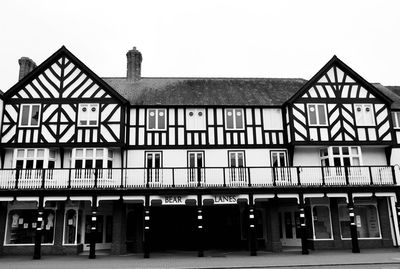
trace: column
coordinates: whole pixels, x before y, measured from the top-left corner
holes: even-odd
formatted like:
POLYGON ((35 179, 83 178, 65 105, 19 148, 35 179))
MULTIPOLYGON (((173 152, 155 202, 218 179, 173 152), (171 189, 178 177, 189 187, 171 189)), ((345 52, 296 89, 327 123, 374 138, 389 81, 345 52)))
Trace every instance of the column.
POLYGON ((249 241, 250 253, 251 256, 256 256, 257 254, 257 249, 256 230, 256 225, 255 210, 253 198, 253 195, 249 195, 249 233, 248 237, 249 241))
POLYGON ((304 197, 301 193, 299 196, 300 204, 299 203, 300 216, 300 226, 301 240, 302 250, 302 254, 305 255, 309 254, 308 248, 307 245, 307 228, 305 214, 305 208, 304 197))
POLYGON ((201 199, 202 198, 198 199, 199 206, 197 210, 197 229, 198 247, 198 257, 204 257, 204 234, 203 221, 203 217, 202 212, 203 214, 202 203, 201 199))
POLYGON ((351 193, 349 193, 348 196, 348 208, 350 220, 350 227, 352 246, 352 252, 355 253, 360 253, 359 245, 358 242, 357 227, 355 222, 356 220, 355 215, 353 198, 351 193))
POLYGON ((95 259, 96 257, 96 251, 97 223, 97 197, 93 197, 92 201, 91 218, 91 223, 90 240, 89 259, 95 259))
POLYGON ((149 198, 147 196, 146 200, 146 204, 144 210, 144 231, 143 242, 144 254, 144 258, 150 258, 150 212, 149 201, 148 203, 149 198))
POLYGON ((39 197, 38 208, 36 226, 35 239, 34 252, 33 259, 41 259, 41 251, 42 231, 42 227, 44 211, 44 199, 43 197, 39 197))

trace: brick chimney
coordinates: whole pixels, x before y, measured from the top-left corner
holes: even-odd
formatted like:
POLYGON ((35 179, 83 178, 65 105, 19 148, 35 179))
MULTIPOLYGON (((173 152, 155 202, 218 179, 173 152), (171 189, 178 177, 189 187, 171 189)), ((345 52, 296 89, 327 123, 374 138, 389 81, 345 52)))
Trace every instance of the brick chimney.
POLYGON ((137 47, 133 47, 133 49, 128 51, 126 55, 127 55, 127 80, 131 82, 137 81, 141 79, 141 70, 142 54, 135 48, 137 47))
POLYGON ((18 62, 20 66, 19 75, 19 80, 21 80, 23 78, 35 68, 36 68, 36 63, 31 59, 27 57, 21 57, 18 61, 18 62))

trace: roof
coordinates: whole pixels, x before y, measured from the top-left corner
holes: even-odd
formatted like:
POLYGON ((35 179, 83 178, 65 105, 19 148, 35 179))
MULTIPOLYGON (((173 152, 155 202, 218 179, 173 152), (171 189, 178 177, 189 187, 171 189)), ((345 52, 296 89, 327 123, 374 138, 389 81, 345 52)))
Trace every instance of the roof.
POLYGON ((164 105, 168 106, 179 105, 193 106, 216 105, 239 106, 280 106, 301 88, 307 81, 303 79, 287 78, 142 78, 140 81, 132 82, 127 81, 126 78, 104 78, 102 79, 121 95, 129 101, 131 105, 164 105))
POLYGON ((400 86, 384 86, 379 83, 372 83, 378 90, 384 94, 393 101, 392 105, 391 106, 392 109, 400 109, 400 86))

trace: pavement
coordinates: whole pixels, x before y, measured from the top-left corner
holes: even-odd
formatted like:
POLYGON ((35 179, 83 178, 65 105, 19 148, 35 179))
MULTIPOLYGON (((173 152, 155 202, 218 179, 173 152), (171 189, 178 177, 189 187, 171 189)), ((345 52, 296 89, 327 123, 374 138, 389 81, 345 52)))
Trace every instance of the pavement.
POLYGON ((28 269, 33 268, 48 269, 91 269, 110 268, 114 269, 137 268, 174 268, 178 269, 201 268, 306 268, 322 267, 329 268, 333 266, 350 268, 364 266, 370 268, 382 268, 381 265, 391 266, 388 268, 400 268, 400 249, 396 248, 389 248, 387 249, 364 249, 358 254, 354 254, 349 250, 311 251, 309 255, 303 255, 298 251, 292 251, 276 253, 259 251, 257 256, 253 257, 249 256, 248 252, 225 252, 209 251, 205 252, 205 257, 200 258, 196 256, 196 252, 176 252, 152 253, 150 259, 144 259, 142 254, 134 254, 115 256, 110 256, 100 252, 95 260, 89 260, 87 255, 71 256, 43 256, 41 260, 32 260, 32 256, 6 256, 0 257, 0 269, 28 269))

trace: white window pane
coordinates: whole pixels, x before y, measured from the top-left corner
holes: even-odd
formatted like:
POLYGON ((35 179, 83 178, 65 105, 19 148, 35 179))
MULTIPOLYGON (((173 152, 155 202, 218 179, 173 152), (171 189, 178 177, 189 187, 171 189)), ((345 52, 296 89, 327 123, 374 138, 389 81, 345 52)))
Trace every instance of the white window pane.
POLYGON ((354 155, 358 155, 358 147, 352 147, 351 150, 351 154, 354 155))
POLYGON ((37 157, 42 158, 44 157, 44 149, 38 149, 37 152, 37 157))
POLYGON ((83 157, 83 149, 76 149, 76 154, 75 152, 76 157, 80 158, 83 157))
POLYGON ((24 158, 25 149, 24 151, 24 149, 21 149, 17 150, 17 158, 21 158, 19 159, 24 158))
POLYGON ((29 158, 33 158, 34 156, 34 149, 28 149, 27 156, 29 158))
POLYGON ((89 158, 93 157, 93 149, 87 149, 86 152, 86 157, 89 158))
POLYGON ((50 150, 49 153, 49 157, 53 159, 55 158, 55 150, 50 150))
POLYGON ((113 158, 113 151, 112 150, 108 150, 108 158, 113 158))
POLYGON ((97 149, 96 152, 96 157, 97 159, 102 158, 103 158, 103 149, 97 149))
POLYGON ((40 106, 38 105, 34 105, 32 106, 31 121, 31 125, 34 126, 38 126, 39 122, 39 120, 40 106))

